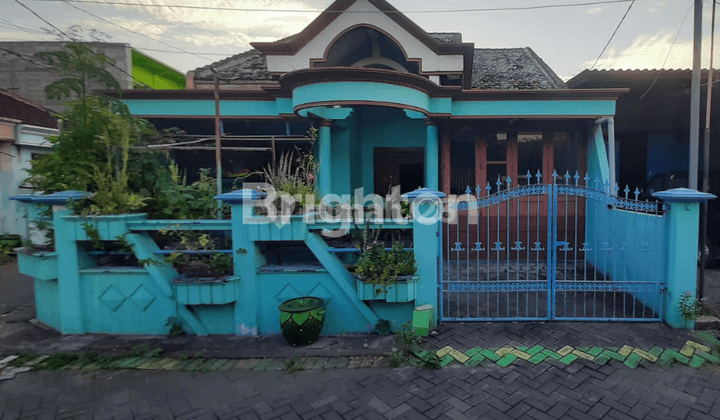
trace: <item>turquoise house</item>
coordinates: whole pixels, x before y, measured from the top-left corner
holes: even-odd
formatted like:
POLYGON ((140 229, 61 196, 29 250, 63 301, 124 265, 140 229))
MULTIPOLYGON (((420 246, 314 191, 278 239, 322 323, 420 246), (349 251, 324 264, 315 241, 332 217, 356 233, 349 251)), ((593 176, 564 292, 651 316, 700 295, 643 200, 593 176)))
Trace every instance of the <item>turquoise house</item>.
POLYGON ((125 90, 121 97, 135 116, 149 119, 158 128, 179 127, 195 140, 168 146, 185 167, 215 167, 213 140, 217 103, 219 110, 223 174, 251 173, 262 168, 279 151, 308 146, 307 130, 316 127, 318 136, 311 147, 320 165, 316 175, 320 196, 386 196, 396 186, 409 203, 411 217, 376 220, 324 219, 314 213, 289 217, 284 223, 271 222, 253 209, 266 195, 256 190, 236 188, 216 197, 232 206, 230 220, 148 220, 145 215, 73 217, 64 204, 78 193, 15 198, 30 205, 41 203, 53 206, 56 252, 21 255, 20 269, 35 279, 39 320, 65 333, 162 334, 174 323, 195 334, 263 335, 280 333, 278 304, 303 295, 322 298, 327 306, 323 334, 369 332, 383 319, 396 326, 421 319, 414 313, 432 311, 430 326, 453 321, 540 321, 569 320, 665 322, 677 328, 694 326, 678 309, 681 299, 693 299, 699 203, 714 197, 683 188, 656 195, 657 202, 640 201, 634 189, 616 184, 614 126, 615 102, 627 89, 569 89, 530 48, 484 49, 463 41, 460 33, 427 33, 384 0, 337 0, 302 32, 275 42, 252 43, 253 49, 188 73, 186 90, 125 90), (349 270, 356 248, 344 246, 329 234, 343 225, 381 229, 413 251, 418 267, 414 278, 376 294, 349 270), (223 231, 233 245, 212 252, 232 255, 232 275, 210 281, 180 277, 150 231, 223 231), (102 267, 87 246, 92 238, 114 242, 121 236, 138 261, 153 261, 136 267, 102 267))

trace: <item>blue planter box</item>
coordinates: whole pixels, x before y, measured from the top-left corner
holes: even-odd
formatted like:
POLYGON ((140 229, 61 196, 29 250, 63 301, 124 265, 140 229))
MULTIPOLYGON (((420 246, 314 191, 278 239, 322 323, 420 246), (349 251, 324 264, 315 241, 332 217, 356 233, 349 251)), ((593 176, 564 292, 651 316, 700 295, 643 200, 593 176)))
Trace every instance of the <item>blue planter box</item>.
POLYGON ((56 252, 48 252, 26 253, 20 248, 17 253, 19 270, 20 272, 37 280, 49 281, 58 279, 58 271, 57 262, 58 256, 56 252))
POLYGON ((177 280, 174 282, 175 296, 178 303, 184 305, 222 305, 231 303, 237 301, 237 288, 240 281, 240 277, 233 277, 229 278, 204 280, 200 279, 196 280, 177 280))
POLYGON ((410 302, 415 300, 416 296, 416 286, 419 276, 414 276, 406 280, 402 279, 389 286, 384 287, 364 282, 356 278, 358 297, 362 300, 376 300, 397 303, 410 302))

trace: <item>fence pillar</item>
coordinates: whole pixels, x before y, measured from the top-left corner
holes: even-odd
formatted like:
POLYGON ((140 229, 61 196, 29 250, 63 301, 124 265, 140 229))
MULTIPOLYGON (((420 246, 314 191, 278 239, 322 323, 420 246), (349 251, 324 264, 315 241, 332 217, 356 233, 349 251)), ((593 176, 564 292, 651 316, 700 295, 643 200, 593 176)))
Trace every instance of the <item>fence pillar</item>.
POLYGON ((332 120, 321 120, 320 125, 318 139, 318 148, 319 166, 317 170, 317 179, 318 189, 321 197, 325 197, 327 195, 332 193, 332 151, 331 132, 332 120))
POLYGON ((439 179, 439 157, 438 134, 438 128, 435 122, 427 118, 426 123, 427 126, 426 131, 427 140, 425 148, 425 178, 427 187, 433 190, 437 190, 439 187, 438 177, 439 179))
POLYGON ((57 255, 58 285, 58 298, 60 319, 60 331, 65 334, 81 334, 85 332, 83 322, 82 299, 82 292, 79 274, 81 267, 80 254, 76 238, 76 234, 73 223, 68 223, 64 218, 71 215, 72 211, 66 206, 69 201, 86 197, 89 193, 77 191, 65 191, 52 194, 32 197, 31 203, 44 204, 51 206, 52 212, 55 246, 57 255))
POLYGON ((698 245, 699 235, 699 203, 715 198, 713 194, 704 193, 691 189, 679 188, 655 193, 652 195, 666 202, 668 206, 664 241, 666 249, 666 275, 665 282, 666 290, 664 296, 663 319, 667 324, 675 328, 694 328, 694 321, 686 322, 683 318, 679 308, 680 297, 688 291, 694 300, 696 294, 698 245))
POLYGON ((412 206, 413 224, 413 245, 417 266, 417 274, 419 278, 417 285, 416 306, 432 305, 435 315, 432 321, 433 326, 437 325, 438 297, 438 260, 440 256, 439 237, 439 226, 442 219, 443 211, 442 199, 447 195, 441 192, 427 188, 422 188, 406 194, 403 197, 409 200, 412 206))
POLYGON ((263 258, 249 234, 250 227, 248 219, 253 215, 253 207, 257 201, 267 197, 266 193, 253 190, 244 189, 220 195, 215 198, 231 205, 232 227, 233 267, 235 276, 239 276, 240 280, 235 308, 235 334, 243 336, 253 336, 261 334, 259 330, 260 320, 260 293, 257 275, 257 268, 263 264, 263 258))

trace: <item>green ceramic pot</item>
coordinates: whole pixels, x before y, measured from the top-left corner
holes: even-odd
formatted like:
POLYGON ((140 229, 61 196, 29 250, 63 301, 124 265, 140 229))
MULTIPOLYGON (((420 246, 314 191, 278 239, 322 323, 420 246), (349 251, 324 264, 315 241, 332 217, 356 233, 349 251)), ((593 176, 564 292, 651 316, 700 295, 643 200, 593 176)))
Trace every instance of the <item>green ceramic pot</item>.
POLYGON ((321 298, 313 297, 301 297, 288 300, 284 302, 279 306, 281 331, 290 344, 300 346, 304 346, 314 343, 318 339, 323 326, 325 313, 324 302, 321 298))

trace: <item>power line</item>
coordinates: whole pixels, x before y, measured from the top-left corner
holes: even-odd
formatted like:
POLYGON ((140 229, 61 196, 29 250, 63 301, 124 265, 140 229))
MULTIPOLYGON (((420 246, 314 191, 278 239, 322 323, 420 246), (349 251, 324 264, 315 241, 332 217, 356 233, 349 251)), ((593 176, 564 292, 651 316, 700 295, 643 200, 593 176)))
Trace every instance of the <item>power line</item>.
POLYGON ((628 8, 615 29, 610 38, 598 56, 590 70, 592 70, 595 66, 609 45, 619 29, 635 2, 635 0, 632 0, 632 1, 628 8))
MULTIPOLYGON (((18 0, 14 1, 30 12, 35 16, 57 31, 64 36, 72 41, 77 43, 87 50, 89 52, 94 55, 99 56, 99 55, 86 46, 81 42, 68 35, 27 6, 18 0)), ((107 61, 107 65, 108 64, 121 72, 126 75, 130 77, 137 82, 149 87, 149 86, 142 82, 138 80, 132 75, 128 73, 110 61, 107 61)))
POLYGON ((295 13, 353 13, 370 14, 374 13, 389 14, 422 14, 484 12, 517 11, 522 10, 532 10, 569 7, 577 7, 630 2, 634 2, 634 0, 602 0, 589 2, 516 7, 484 8, 433 10, 391 11, 367 11, 313 10, 291 9, 271 9, 241 8, 183 5, 174 5, 143 3, 135 3, 112 1, 84 0, 28 0, 33 1, 53 2, 57 1, 92 4, 137 7, 161 7, 208 10, 251 12, 272 12, 295 13))
POLYGON ((11 22, 6 20, 0 17, 0 21, 5 22, 5 24, 14 27, 23 31, 39 39, 44 41, 45 40, 34 33, 33 32, 41 33, 41 31, 39 31, 33 30, 16 25, 11 22))
POLYGON ((195 53, 190 52, 183 50, 183 49, 156 39, 150 37, 140 32, 133 31, 112 21, 92 13, 79 7, 72 4, 66 0, 62 1, 69 6, 81 11, 89 15, 108 23, 135 34, 169 47, 177 49, 181 52, 193 55, 198 57, 212 62, 213 60, 195 53))
POLYGON ((669 57, 681 31, 685 21, 691 10, 692 10, 694 6, 692 3, 690 7, 684 17, 673 41, 663 63, 661 67, 658 71, 653 81, 646 91, 640 96, 639 100, 642 100, 649 92, 653 87, 657 81, 659 76, 663 69, 669 57))

